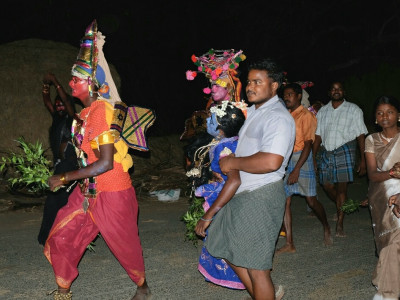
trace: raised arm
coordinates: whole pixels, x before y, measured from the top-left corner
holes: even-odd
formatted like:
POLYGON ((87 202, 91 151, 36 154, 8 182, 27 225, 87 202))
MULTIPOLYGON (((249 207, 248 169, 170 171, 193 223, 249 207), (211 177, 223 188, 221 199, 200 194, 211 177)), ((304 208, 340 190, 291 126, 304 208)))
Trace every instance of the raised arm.
POLYGON ((54 107, 50 97, 50 89, 51 81, 47 78, 46 74, 42 80, 43 84, 42 91, 43 102, 45 106, 52 115, 54 114, 54 107))
MULTIPOLYGON (((61 100, 65 106, 67 112, 69 116, 73 117, 75 112, 74 113, 74 109, 70 100, 70 96, 66 93, 64 89, 60 84, 58 80, 54 74, 49 72, 44 76, 43 81, 44 84, 49 84, 49 88, 53 84, 61 100)), ((49 100, 53 111, 53 114, 54 110, 50 97, 50 93, 47 93, 48 97, 48 102, 49 100)), ((49 105, 45 103, 46 107, 49 105)))

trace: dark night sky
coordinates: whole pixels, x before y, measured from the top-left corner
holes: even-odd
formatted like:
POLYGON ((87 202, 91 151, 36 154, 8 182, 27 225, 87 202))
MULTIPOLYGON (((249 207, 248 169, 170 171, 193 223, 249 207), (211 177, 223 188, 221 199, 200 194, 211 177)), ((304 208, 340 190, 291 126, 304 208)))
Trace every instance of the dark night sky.
POLYGON ((247 62, 262 57, 276 58, 287 72, 289 81, 313 81, 316 85, 308 90, 311 100, 324 100, 330 80, 341 79, 372 70, 380 63, 400 64, 400 4, 398 0, 381 1, 368 4, 363 1, 340 0, 336 1, 287 0, 275 1, 159 1, 131 1, 125 6, 118 1, 90 1, 97 5, 91 8, 82 1, 57 1, 53 0, 21 1, 2 1, 0 43, 30 38, 38 38, 68 43, 77 47, 87 25, 96 17, 100 31, 106 36, 106 43, 103 50, 108 61, 116 66, 122 80, 121 97, 125 102, 150 107, 156 111, 157 120, 149 134, 182 133, 185 119, 195 110, 204 108, 206 102, 203 97, 202 88, 208 84, 201 74, 193 82, 185 79, 186 70, 195 68, 190 59, 192 54, 200 55, 211 49, 242 49, 248 59, 239 66, 242 72, 241 81, 245 82, 247 62))

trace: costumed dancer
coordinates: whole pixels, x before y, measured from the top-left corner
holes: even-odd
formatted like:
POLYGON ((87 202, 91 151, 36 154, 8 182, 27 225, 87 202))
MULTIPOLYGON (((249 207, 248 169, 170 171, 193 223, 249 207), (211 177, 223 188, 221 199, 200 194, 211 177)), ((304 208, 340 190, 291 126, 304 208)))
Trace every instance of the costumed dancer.
MULTIPOLYGON (((238 133, 244 122, 245 118, 246 104, 240 100, 240 84, 238 86, 233 78, 236 78, 238 63, 246 58, 241 51, 228 50, 220 51, 209 50, 211 51, 198 58, 192 56, 192 59, 198 67, 198 71, 203 72, 210 80, 211 88, 204 88, 205 92, 211 92, 212 97, 207 104, 206 111, 209 116, 206 120, 208 134, 214 138, 209 144, 199 147, 194 155, 195 167, 187 172, 187 176, 193 178, 194 187, 196 196, 205 198, 202 206, 205 212, 209 209, 217 198, 228 177, 223 174, 219 166, 219 159, 225 156, 235 152, 238 140, 238 133), (202 169, 210 169, 212 173, 212 178, 209 178, 209 182, 200 186, 196 185, 196 177, 202 177, 204 173, 202 169)), ((225 260, 216 258, 210 255, 203 245, 199 260, 198 270, 204 276, 206 280, 215 284, 234 289, 245 289, 245 287, 237 275, 225 260)), ((197 73, 192 71, 187 71, 189 81, 194 78, 197 73)))
POLYGON ((110 128, 114 113, 113 103, 121 101, 102 50, 105 38, 97 29, 97 24, 95 19, 87 29, 81 43, 81 48, 76 61, 72 68, 72 79, 69 84, 72 89, 72 96, 80 99, 84 106, 79 116, 80 121, 73 121, 73 139, 81 169, 53 176, 48 180, 51 191, 76 180, 79 183, 70 196, 67 204, 59 211, 44 248, 44 254, 52 265, 58 287, 54 294, 54 299, 72 299, 72 294, 69 288, 78 275, 77 266, 89 243, 100 233, 114 255, 137 286, 136 293, 132 299, 150 299, 151 294, 146 281, 143 255, 137 227, 138 203, 128 170, 134 164, 128 152, 128 146, 123 139, 116 139, 116 135, 110 128))

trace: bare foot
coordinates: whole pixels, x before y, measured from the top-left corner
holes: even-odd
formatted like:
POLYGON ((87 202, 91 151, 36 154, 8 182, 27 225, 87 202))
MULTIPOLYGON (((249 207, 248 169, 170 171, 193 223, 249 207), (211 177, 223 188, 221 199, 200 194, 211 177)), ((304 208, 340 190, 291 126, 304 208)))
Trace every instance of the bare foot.
POLYGON ((339 226, 337 226, 336 229, 336 237, 346 237, 346 234, 344 232, 343 227, 339 226))
POLYGON ((329 246, 333 245, 333 240, 331 236, 330 229, 329 231, 325 231, 324 234, 324 244, 325 246, 329 246))
POLYGON ((137 289, 135 294, 131 300, 150 300, 152 297, 152 295, 148 286, 147 287, 147 283, 146 283, 140 287, 137 287, 137 289))
POLYGON ((368 207, 369 202, 369 198, 368 197, 364 199, 360 204, 361 207, 368 207))
POLYGON ((277 300, 281 300, 283 298, 284 294, 285 293, 282 285, 274 285, 275 293, 275 299, 277 300))
POLYGON ((315 211, 310 211, 309 213, 308 211, 308 216, 313 217, 315 217, 316 216, 314 212, 315 211))
POLYGON ((276 254, 285 253, 285 252, 288 253, 294 253, 296 252, 296 248, 292 245, 286 244, 280 248, 276 251, 276 254))
POLYGON ((335 213, 332 218, 332 221, 337 221, 338 219, 337 213, 335 213))

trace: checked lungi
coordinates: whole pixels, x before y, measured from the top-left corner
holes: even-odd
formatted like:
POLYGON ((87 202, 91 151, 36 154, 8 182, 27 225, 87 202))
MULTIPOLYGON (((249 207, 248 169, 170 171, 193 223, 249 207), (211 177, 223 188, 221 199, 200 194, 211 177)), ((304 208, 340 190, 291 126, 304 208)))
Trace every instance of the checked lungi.
POLYGON ((294 194, 299 194, 303 196, 309 197, 317 195, 316 188, 316 177, 312 155, 312 153, 310 152, 305 162, 301 168, 298 180, 298 182, 293 184, 287 184, 288 176, 294 169, 301 155, 302 151, 298 151, 293 153, 289 161, 285 174, 284 185, 286 197, 288 197, 294 194))
POLYGON ((332 151, 323 150, 321 156, 319 163, 319 176, 321 184, 329 183, 344 182, 353 182, 353 173, 355 164, 356 144, 356 139, 349 142, 332 151))

